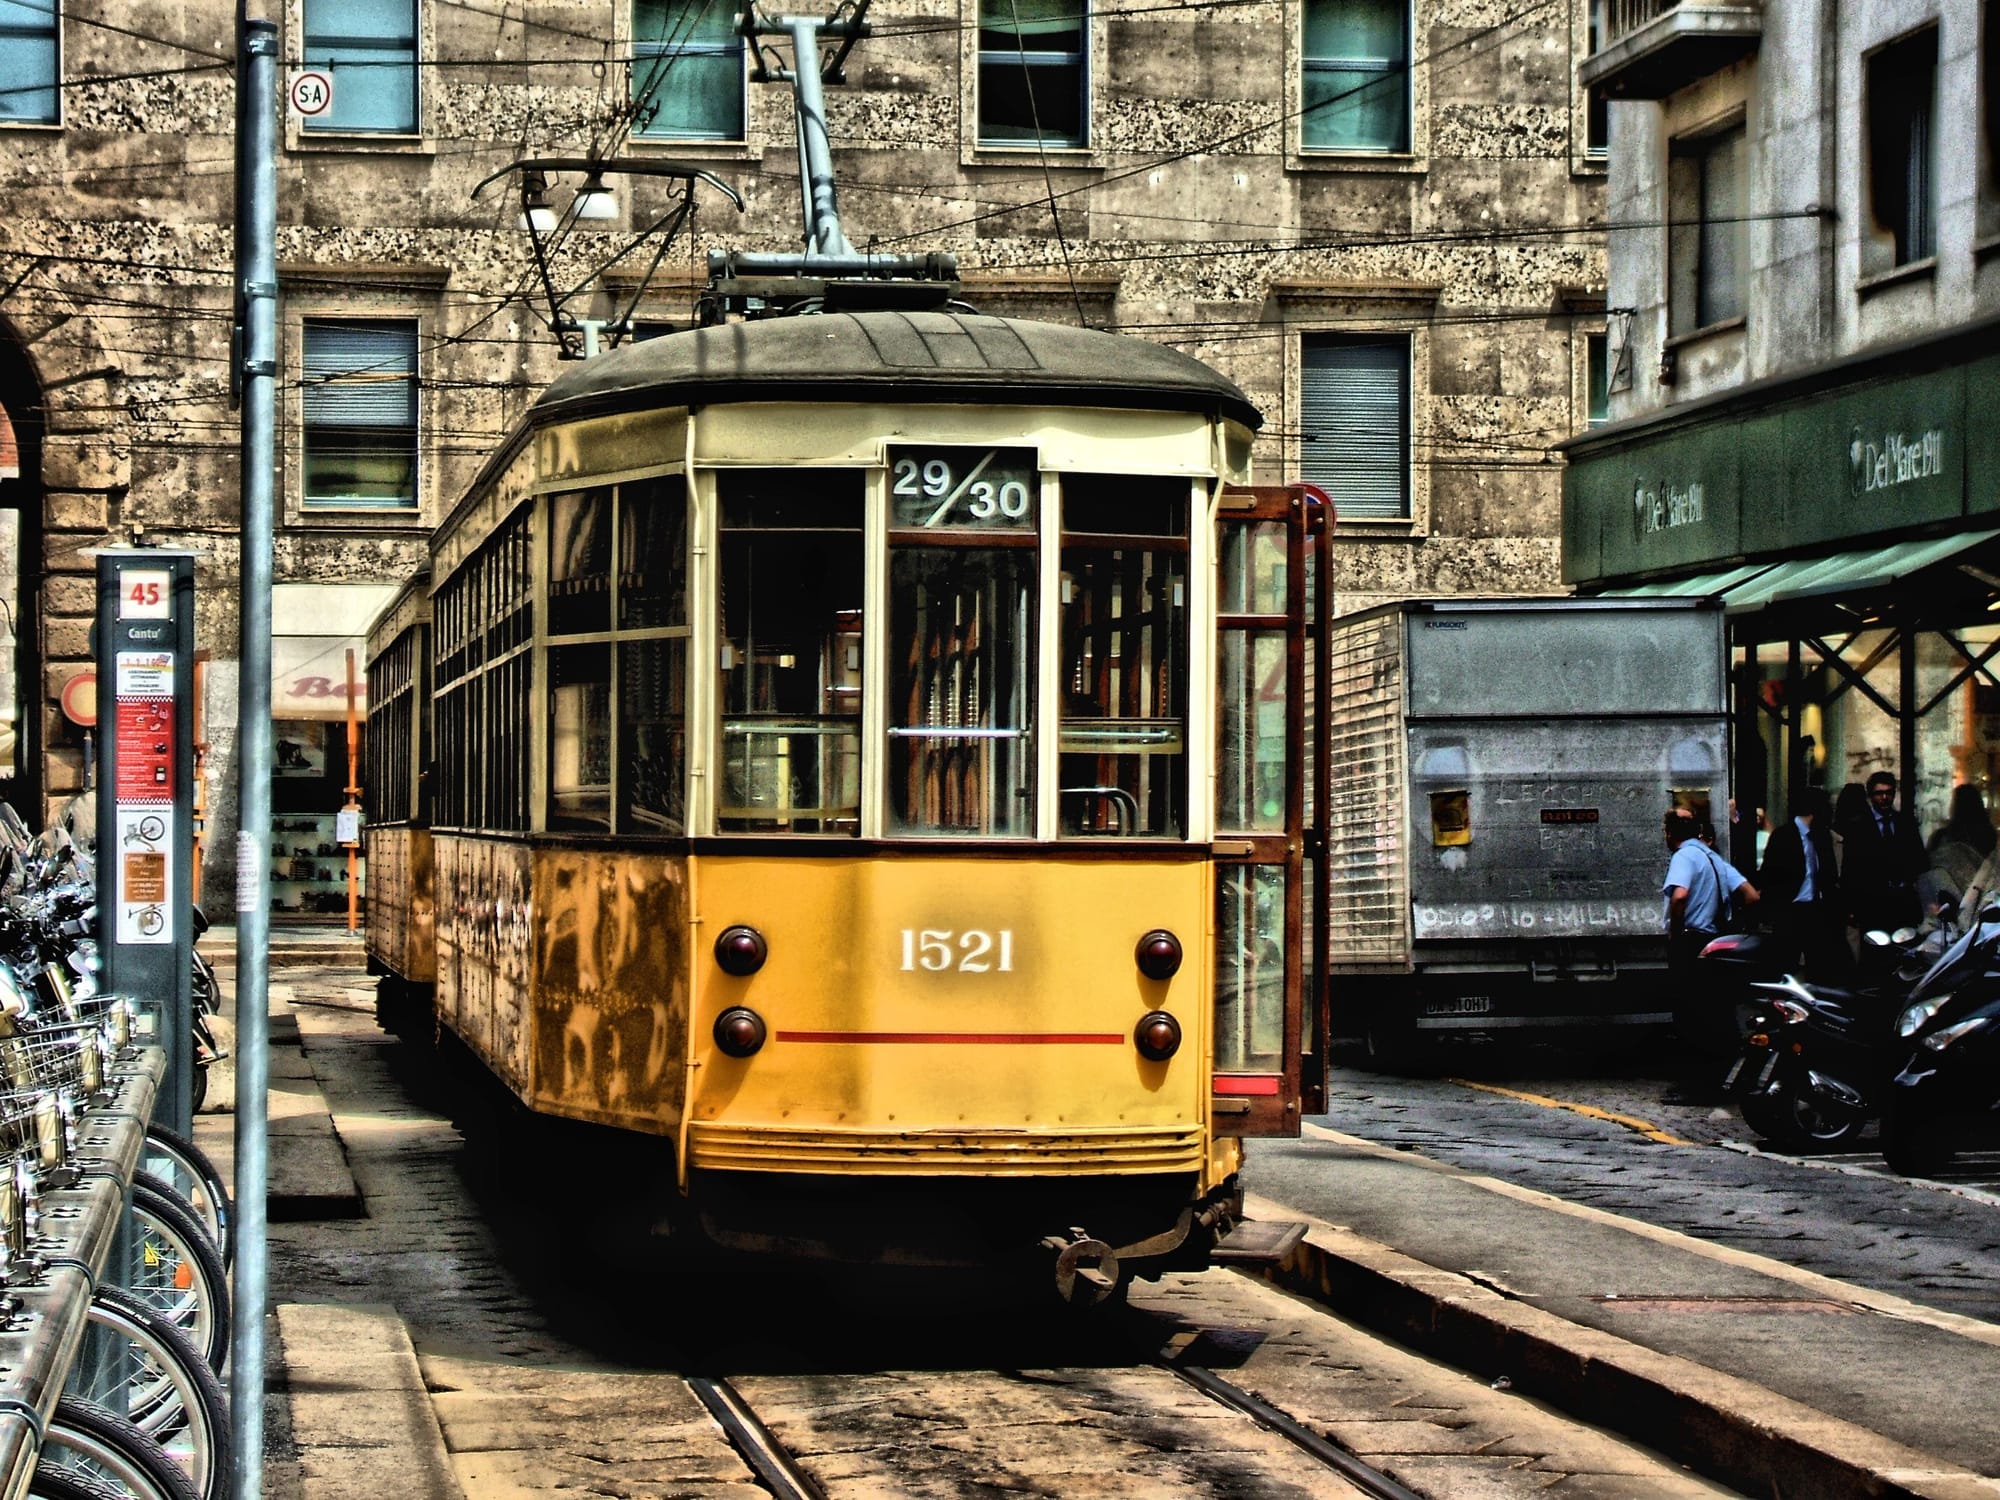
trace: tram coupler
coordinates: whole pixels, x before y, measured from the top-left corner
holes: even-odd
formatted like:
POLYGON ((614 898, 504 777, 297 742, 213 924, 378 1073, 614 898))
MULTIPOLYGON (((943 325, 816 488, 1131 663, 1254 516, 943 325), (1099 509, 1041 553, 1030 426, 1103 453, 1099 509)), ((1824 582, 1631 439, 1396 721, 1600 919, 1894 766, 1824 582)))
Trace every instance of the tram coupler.
POLYGON ((1103 1301, 1115 1292, 1120 1282, 1118 1256, 1106 1242, 1092 1237, 1081 1227, 1071 1227, 1067 1238, 1054 1234, 1040 1241, 1043 1248, 1056 1252, 1055 1278, 1058 1297, 1066 1304, 1087 1307, 1103 1301))

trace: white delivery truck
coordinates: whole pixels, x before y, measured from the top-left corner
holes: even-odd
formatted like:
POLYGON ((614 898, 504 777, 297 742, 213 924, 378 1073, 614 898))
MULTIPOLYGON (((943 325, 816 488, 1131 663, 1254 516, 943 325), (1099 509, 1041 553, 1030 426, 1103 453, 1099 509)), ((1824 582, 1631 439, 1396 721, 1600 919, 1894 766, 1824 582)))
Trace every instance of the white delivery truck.
POLYGON ((1324 765, 1330 1028, 1333 1038, 1360 1037, 1386 1063, 1441 1032, 1669 1022, 1660 887, 1667 860, 1661 815, 1678 803, 1725 830, 1729 783, 1726 649, 1722 608, 1709 600, 1639 599, 1464 599, 1398 602, 1333 620, 1327 640, 1328 749, 1324 765))

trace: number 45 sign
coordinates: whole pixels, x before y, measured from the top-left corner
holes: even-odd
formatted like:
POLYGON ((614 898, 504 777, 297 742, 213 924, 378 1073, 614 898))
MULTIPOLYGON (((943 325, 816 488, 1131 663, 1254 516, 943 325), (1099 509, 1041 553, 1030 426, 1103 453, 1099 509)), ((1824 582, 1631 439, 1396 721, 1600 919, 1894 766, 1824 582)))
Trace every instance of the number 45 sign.
POLYGON ((118 617, 122 620, 171 618, 172 592, 172 575, 167 569, 126 568, 118 571, 118 617))

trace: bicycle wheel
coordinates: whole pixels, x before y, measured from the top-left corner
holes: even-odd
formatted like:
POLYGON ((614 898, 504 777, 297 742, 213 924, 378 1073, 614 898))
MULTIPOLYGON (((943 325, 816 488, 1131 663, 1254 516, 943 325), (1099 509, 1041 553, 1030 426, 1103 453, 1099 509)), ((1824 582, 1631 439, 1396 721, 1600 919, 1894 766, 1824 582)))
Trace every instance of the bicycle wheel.
POLYGON ((190 1139, 165 1125, 150 1125, 140 1157, 140 1168, 172 1186, 194 1210, 198 1219, 210 1230, 212 1242, 220 1248, 225 1266, 233 1265, 232 1208, 228 1186, 212 1159, 190 1139))
MULTIPOLYGON (((220 1257, 191 1213, 155 1190, 135 1182, 129 1207, 132 1253, 121 1283, 147 1305, 187 1334, 213 1369, 220 1370, 228 1357, 230 1316, 227 1281, 220 1257)), ((114 1266, 106 1271, 113 1283, 120 1281, 114 1266)))
POLYGON ((131 1500, 203 1500, 200 1493, 176 1463, 148 1436, 128 1420, 80 1398, 65 1395, 58 1403, 43 1440, 38 1461, 38 1474, 62 1471, 107 1484, 131 1500))
POLYGON ((220 1381, 188 1337, 122 1289, 106 1287, 96 1292, 90 1305, 85 1340, 72 1367, 65 1389, 133 1422, 177 1461, 205 1496, 226 1492, 229 1470, 227 1402, 220 1381))
POLYGON ((28 1500, 126 1500, 125 1492, 77 1471, 55 1468, 39 1469, 32 1475, 28 1492, 28 1500))
POLYGON ((188 1195, 170 1181, 142 1166, 136 1170, 132 1179, 134 1188, 143 1188, 167 1201, 180 1210, 196 1225, 211 1248, 217 1252, 218 1259, 222 1257, 223 1247, 206 1218, 188 1195))

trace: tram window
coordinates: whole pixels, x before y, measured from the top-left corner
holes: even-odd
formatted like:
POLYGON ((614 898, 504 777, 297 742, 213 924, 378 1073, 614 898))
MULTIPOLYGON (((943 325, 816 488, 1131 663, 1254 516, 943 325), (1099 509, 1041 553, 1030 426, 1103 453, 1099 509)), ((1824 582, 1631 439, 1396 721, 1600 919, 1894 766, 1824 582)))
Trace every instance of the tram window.
POLYGON ((1217 830, 1229 832, 1283 832, 1285 823, 1287 637, 1283 630, 1224 629, 1218 632, 1219 735, 1217 773, 1217 830))
POLYGON ((610 647, 602 643, 556 647, 550 650, 550 802, 547 824, 551 830, 611 831, 610 787, 612 739, 610 705, 610 647))
POLYGON ((1071 475, 1062 482, 1061 624, 1060 825, 1063 835, 1187 836, 1188 483, 1183 479, 1071 475))
POLYGON ((1034 740, 1036 579, 1038 554, 1029 536, 1026 545, 965 547, 910 544, 906 534, 892 538, 890 584, 888 801, 891 831, 902 834, 1024 838, 1034 832, 1035 747, 1034 740))
POLYGON ((611 627, 610 600, 612 491, 600 488, 560 493, 552 497, 550 511, 549 586, 549 633, 565 635, 607 631, 611 627))
POLYGON ((1222 528, 1218 611, 1225 615, 1247 614, 1286 615, 1288 608, 1287 575, 1288 541, 1284 522, 1272 521, 1222 528))
POLYGON ((1285 872, 1281 865, 1217 865, 1216 870, 1216 920, 1217 954, 1215 1067, 1218 1071, 1275 1072, 1283 1070, 1285 971, 1283 951, 1285 872))
POLYGON ((619 558, 618 625, 624 629, 686 625, 686 513, 683 481, 679 476, 622 485, 619 496, 619 558))
POLYGON ((619 804, 618 831, 676 836, 685 833, 685 642, 679 638, 662 638, 620 642, 619 804))
POLYGON ((865 558, 863 476, 858 470, 728 470, 717 475, 720 506, 720 672, 722 789, 717 826, 726 831, 855 834, 859 832, 862 615, 865 558))

